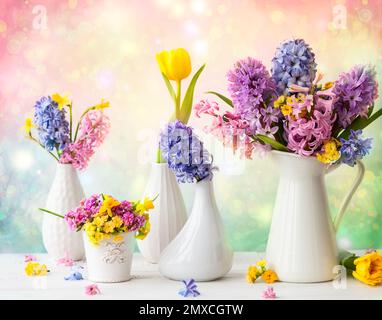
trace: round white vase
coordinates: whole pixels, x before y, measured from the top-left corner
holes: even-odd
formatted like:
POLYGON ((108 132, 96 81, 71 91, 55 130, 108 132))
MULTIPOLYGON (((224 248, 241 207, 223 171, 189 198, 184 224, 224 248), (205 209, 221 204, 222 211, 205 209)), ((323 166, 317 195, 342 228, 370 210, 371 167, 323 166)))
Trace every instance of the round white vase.
POLYGON ((184 201, 176 179, 174 175, 166 163, 153 163, 151 171, 144 195, 152 199, 157 197, 154 203, 154 209, 150 211, 150 220, 151 228, 149 233, 145 239, 138 242, 138 247, 145 260, 151 263, 158 263, 161 254, 164 249, 176 236, 185 224, 187 217, 184 201))
POLYGON ((233 253, 225 239, 222 221, 216 204, 212 181, 202 181, 195 184, 195 197, 191 214, 184 227, 177 236, 162 253, 159 263, 159 270, 162 275, 173 280, 183 280, 192 278, 197 281, 210 281, 224 276, 232 268, 233 253))
MULTIPOLYGON (((64 219, 48 214, 43 214, 42 232, 43 242, 48 254, 54 258, 60 258, 66 255, 73 260, 81 260, 84 256, 84 249, 81 234, 70 230, 67 223, 64 219)), ((58 164, 51 188, 47 200, 45 208, 51 211, 64 215, 70 210, 78 206, 80 202, 85 196, 81 185, 78 176, 76 169, 71 164, 58 164)))
POLYGON ((111 239, 103 240, 97 245, 90 242, 87 234, 83 231, 83 238, 85 246, 85 251, 87 264, 88 280, 95 282, 103 282, 110 283, 128 281, 131 277, 131 269, 135 240, 133 232, 125 233, 121 234, 123 241, 115 242, 111 239))

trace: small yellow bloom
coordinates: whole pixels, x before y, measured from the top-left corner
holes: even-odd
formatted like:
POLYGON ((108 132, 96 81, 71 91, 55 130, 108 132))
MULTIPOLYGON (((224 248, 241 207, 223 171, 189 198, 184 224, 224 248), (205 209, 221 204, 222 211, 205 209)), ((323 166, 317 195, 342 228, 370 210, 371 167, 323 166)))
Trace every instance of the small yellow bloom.
POLYGON ((259 261, 255 264, 260 267, 265 267, 266 265, 266 260, 262 260, 260 261, 259 261))
POLYGON ((112 197, 107 195, 104 195, 104 199, 102 205, 99 210, 99 213, 103 214, 101 213, 107 212, 109 216, 112 216, 112 212, 111 209, 116 206, 120 205, 120 202, 112 197))
POLYGON ((122 226, 123 222, 123 220, 118 216, 114 216, 112 219, 113 224, 114 222, 115 228, 118 228, 122 226))
POLYGON ((48 271, 46 265, 44 264, 39 264, 41 263, 30 261, 32 262, 28 262, 25 268, 25 271, 26 275, 31 276, 42 276, 46 275, 48 271))
POLYGON ((153 209, 154 207, 153 201, 147 197, 145 197, 142 203, 140 201, 137 205, 136 210, 141 213, 147 212, 149 210, 153 209))
POLYGON ((382 283, 382 256, 377 252, 374 252, 367 254, 354 260, 354 265, 356 266, 356 270, 352 273, 355 278, 364 283, 373 286, 377 285, 382 283))
POLYGON ((25 121, 25 125, 24 123, 23 129, 24 129, 27 136, 30 136, 31 132, 31 129, 35 127, 31 118, 26 118, 25 121))
POLYGON ((269 269, 268 269, 261 276, 264 281, 269 284, 273 283, 278 280, 278 276, 277 275, 273 270, 269 269))
POLYGON ((316 158, 321 162, 325 164, 329 164, 334 162, 338 160, 341 156, 339 150, 338 152, 338 148, 342 145, 341 144, 336 138, 332 138, 324 142, 323 149, 322 151, 316 154, 316 158))
POLYGON ((290 96, 286 98, 286 104, 291 105, 295 102, 294 97, 292 96, 290 96))
POLYGON ((249 266, 248 269, 246 277, 247 282, 252 284, 253 283, 255 282, 257 278, 258 270, 256 266, 249 266))
POLYGON ((290 116, 292 113, 293 109, 291 105, 287 104, 281 106, 281 111, 284 116, 290 116))
POLYGON ((328 82, 324 84, 322 90, 326 90, 331 88, 332 87, 334 83, 332 82, 328 82))
POLYGON ((170 80, 179 81, 188 77, 191 72, 191 62, 190 57, 187 51, 182 48, 178 48, 180 49, 176 49, 168 51, 163 51, 157 54, 156 57, 159 67, 162 73, 170 80))
POLYGON ((142 228, 138 230, 138 232, 135 237, 136 238, 140 240, 144 240, 150 231, 151 227, 151 225, 149 221, 148 215, 144 215, 146 218, 147 219, 145 224, 142 228))
POLYGON ((102 98, 101 103, 98 104, 94 106, 94 109, 99 110, 100 110, 110 107, 110 105, 109 101, 104 101, 102 98))
POLYGON ((275 108, 279 108, 281 105, 285 104, 285 97, 286 96, 282 95, 281 96, 280 95, 276 101, 274 101, 274 106, 275 108))
POLYGON ((113 242, 117 243, 123 241, 124 238, 122 237, 124 236, 118 235, 113 238, 113 242))
POLYGON ((115 223, 113 221, 109 221, 105 223, 103 227, 103 231, 106 233, 110 233, 114 232, 115 227, 115 223))
POLYGON ((58 104, 58 107, 61 111, 63 107, 70 105, 71 101, 70 100, 67 96, 61 96, 60 94, 56 93, 52 95, 52 100, 58 104))

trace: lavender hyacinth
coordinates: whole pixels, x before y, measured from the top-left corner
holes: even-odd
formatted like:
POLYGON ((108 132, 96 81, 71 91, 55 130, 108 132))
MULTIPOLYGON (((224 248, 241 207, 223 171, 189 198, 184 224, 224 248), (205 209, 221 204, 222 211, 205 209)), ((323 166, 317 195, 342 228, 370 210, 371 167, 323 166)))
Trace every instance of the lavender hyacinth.
POLYGON ((250 57, 249 57, 235 63, 234 68, 228 72, 227 77, 229 83, 228 90, 230 92, 235 109, 236 112, 245 115, 252 114, 263 102, 266 103, 276 95, 276 86, 273 80, 263 64, 259 61, 250 57))
POLYGON ((212 166, 212 158, 208 151, 204 149, 203 144, 195 134, 193 133, 192 128, 185 125, 178 120, 170 123, 162 130, 160 137, 160 147, 163 158, 167 161, 169 168, 173 170, 179 182, 187 182, 191 183, 200 181, 204 179, 212 179, 212 170, 214 169, 212 166))
POLYGON ((359 65, 354 67, 348 72, 341 74, 339 78, 335 83, 333 90, 337 97, 337 100, 334 106, 335 111, 338 113, 338 123, 341 128, 345 128, 349 126, 355 118, 359 116, 363 117, 367 117, 369 108, 378 97, 378 85, 376 79, 376 73, 374 67, 362 65, 359 65))
POLYGON ((60 110, 56 102, 55 102, 49 97, 43 97, 35 103, 34 123, 37 127, 39 136, 40 143, 48 150, 51 151, 56 148, 62 151, 70 141, 69 134, 69 123, 65 119, 65 109, 60 110))
POLYGON ((284 94, 288 93, 288 85, 295 84, 305 87, 310 87, 315 77, 317 64, 315 62, 315 55, 307 43, 302 39, 284 41, 277 49, 274 57, 272 60, 272 66, 271 70, 272 76, 277 86, 277 90, 279 94, 284 94))
POLYGON ((366 155, 370 152, 371 148, 372 138, 362 139, 361 140, 362 130, 356 130, 358 131, 351 130, 350 136, 349 136, 348 140, 342 139, 341 140, 342 145, 340 150, 341 152, 341 157, 339 161, 346 164, 350 166, 354 166, 357 160, 361 160, 366 155))

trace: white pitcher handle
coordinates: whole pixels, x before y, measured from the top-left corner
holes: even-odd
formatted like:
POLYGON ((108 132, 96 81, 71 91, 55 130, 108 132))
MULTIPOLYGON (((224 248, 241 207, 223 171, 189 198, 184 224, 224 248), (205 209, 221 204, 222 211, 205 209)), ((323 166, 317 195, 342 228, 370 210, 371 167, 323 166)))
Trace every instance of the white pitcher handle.
POLYGON ((357 161, 358 172, 355 180, 350 190, 346 196, 345 197, 342 203, 339 211, 334 220, 334 228, 337 233, 340 224, 348 206, 352 198, 362 181, 365 173, 365 167, 362 161, 358 160, 357 161))

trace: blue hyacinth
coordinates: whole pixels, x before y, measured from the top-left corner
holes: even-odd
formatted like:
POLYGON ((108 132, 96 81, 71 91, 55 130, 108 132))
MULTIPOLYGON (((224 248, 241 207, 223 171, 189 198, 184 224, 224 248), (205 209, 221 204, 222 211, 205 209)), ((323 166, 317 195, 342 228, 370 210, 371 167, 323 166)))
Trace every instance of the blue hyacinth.
POLYGON ((185 125, 181 121, 176 121, 168 124, 162 131, 160 137, 160 147, 162 156, 166 161, 170 169, 173 171, 177 178, 178 182, 187 182, 191 183, 196 181, 200 181, 204 179, 212 179, 212 158, 208 151, 204 149, 203 144, 193 132, 192 128, 185 125))
POLYGON ((47 150, 51 151, 56 148, 62 151, 70 141, 69 134, 69 124, 65 117, 65 109, 60 110, 56 102, 55 102, 49 97, 43 97, 35 103, 34 123, 38 129, 38 133, 40 142, 47 150))
POLYGON ((340 161, 350 166, 354 166, 357 160, 361 160, 366 155, 370 152, 371 148, 372 138, 362 139, 361 140, 362 130, 355 131, 351 130, 350 136, 347 140, 341 139, 342 146, 340 151, 341 155, 340 161))
POLYGON ((286 94, 288 91, 288 85, 295 84, 305 87, 310 87, 315 77, 317 64, 315 62, 315 56, 314 54, 308 45, 303 39, 295 39, 297 40, 284 41, 277 49, 274 57, 272 60, 272 68, 271 70, 272 76, 277 85, 277 90, 279 94, 286 94))

